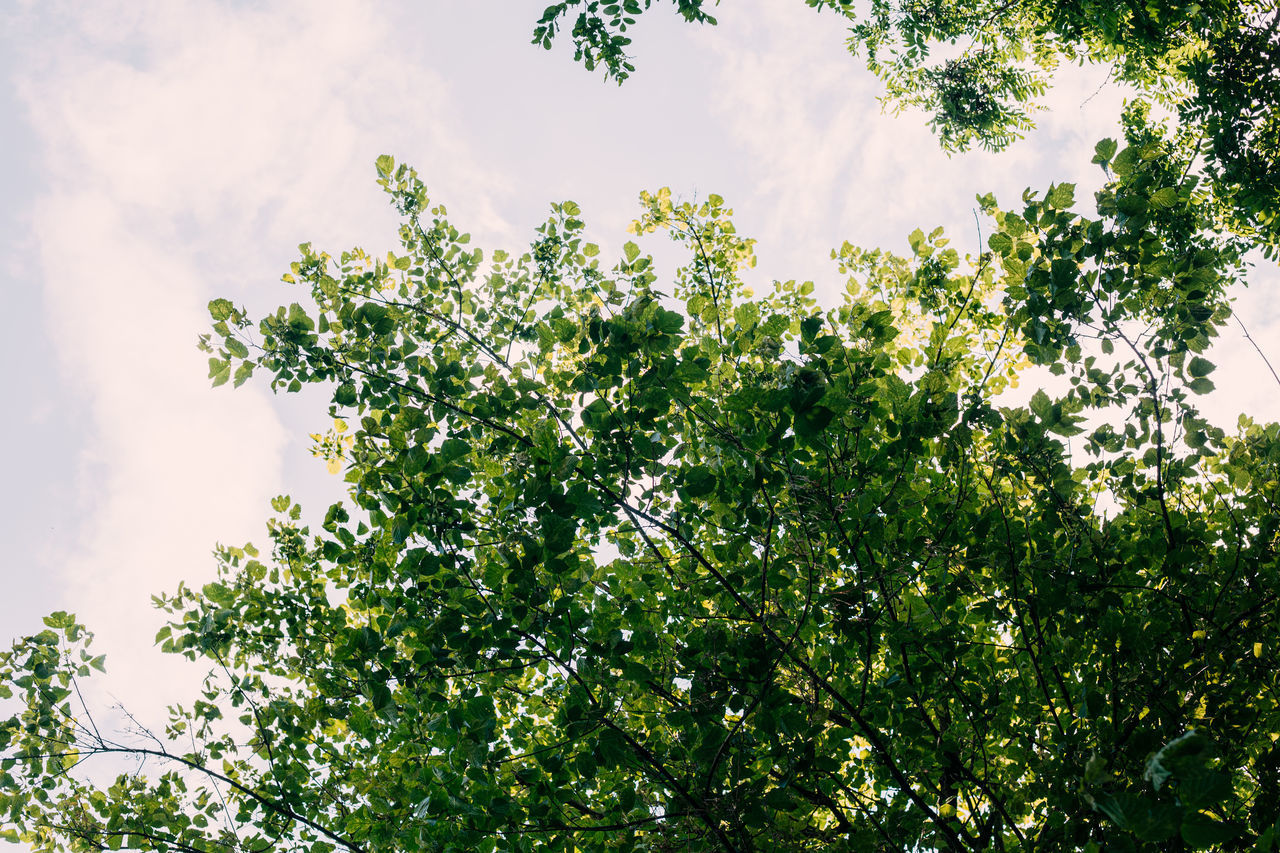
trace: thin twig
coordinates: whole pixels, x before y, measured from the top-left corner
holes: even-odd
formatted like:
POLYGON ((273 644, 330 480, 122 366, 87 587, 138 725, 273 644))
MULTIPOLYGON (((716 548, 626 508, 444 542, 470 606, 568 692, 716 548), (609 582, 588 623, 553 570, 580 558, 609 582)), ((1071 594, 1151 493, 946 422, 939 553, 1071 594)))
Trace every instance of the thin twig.
MULTIPOLYGON (((1280 384, 1280 376, 1256 341, 1252 337, 1237 314, 1233 314, 1233 316, 1240 327, 1246 340, 1252 345, 1268 368, 1271 374, 1278 384, 1280 384)), ((1276 17, 1280 18, 1280 14, 1276 17)))

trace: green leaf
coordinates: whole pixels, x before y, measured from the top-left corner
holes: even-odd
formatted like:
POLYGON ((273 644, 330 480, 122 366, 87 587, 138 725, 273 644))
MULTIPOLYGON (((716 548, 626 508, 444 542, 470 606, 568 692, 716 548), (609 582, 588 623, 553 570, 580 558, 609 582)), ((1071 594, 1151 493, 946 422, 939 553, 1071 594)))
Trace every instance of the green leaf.
POLYGON ((355 386, 350 384, 342 384, 334 391, 333 398, 334 405, 345 407, 355 406, 357 399, 357 394, 355 386))
POLYGON ((1126 813, 1126 827, 1142 840, 1155 843, 1166 841, 1179 833, 1181 822, 1181 808, 1175 804, 1166 802, 1134 801, 1141 803, 1138 807, 1126 813))
POLYGON ((1280 835, 1280 819, 1267 827, 1265 831, 1260 835, 1254 849, 1254 853, 1271 853, 1275 850, 1277 836, 1280 835))
POLYGON ((1183 841, 1193 849, 1203 849, 1224 843, 1240 835, 1244 828, 1234 823, 1221 821, 1199 812, 1189 812, 1183 817, 1180 833, 1183 841))
POLYGON ((1062 183, 1050 187, 1047 197, 1047 202, 1054 208, 1060 210, 1065 210, 1070 208, 1074 203, 1074 195, 1075 185, 1071 183, 1062 183))
POLYGON ((230 378, 231 374, 229 361, 224 359, 212 358, 209 361, 209 375, 212 380, 212 385, 216 387, 226 383, 230 378))
POLYGON ((823 322, 821 317, 812 316, 806 318, 801 321, 801 339, 806 343, 811 342, 822 328, 823 322))
POLYGON ((1205 358, 1198 356, 1194 356, 1189 363, 1187 367, 1188 372, 1192 377, 1199 378, 1207 376, 1215 369, 1215 365, 1205 358))
POLYGON ((233 304, 230 300, 218 298, 213 300, 208 303, 208 310, 213 320, 220 322, 228 320, 231 316, 234 310, 233 304))
POLYGON ((1216 387, 1214 383, 1207 378, 1202 377, 1194 380, 1188 383, 1188 388, 1196 394, 1206 394, 1213 391, 1216 387))
POLYGON ((553 514, 549 514, 543 517, 542 526, 546 549, 549 554, 562 554, 570 550, 573 546, 577 530, 577 522, 574 518, 553 514))
POLYGON ((1103 166, 1107 166, 1115 155, 1117 148, 1117 144, 1115 140, 1109 138, 1105 138, 1097 143, 1095 147, 1095 153, 1092 162, 1103 166))
POLYGON ((655 325, 659 331, 668 334, 674 334, 679 332, 683 326, 684 321, 684 317, 679 313, 659 308, 655 317, 655 325))
POLYGON ((370 701, 376 713, 385 718, 394 718, 397 708, 393 695, 387 685, 376 681, 370 687, 370 701))
POLYGON ((1037 389, 1030 401, 1030 409, 1043 421, 1047 421, 1051 418, 1053 406, 1052 401, 1042 389, 1037 389))
POLYGON ((225 607, 231 606, 234 602, 234 595, 230 589, 225 585, 221 583, 209 583, 204 585, 202 592, 207 599, 215 604, 225 607))
POLYGON ((1134 146, 1130 145, 1122 149, 1114 158, 1112 164, 1112 168, 1115 173, 1121 177, 1129 175, 1133 170, 1139 158, 1137 149, 1134 146))
POLYGON ((252 375, 256 366, 254 362, 249 361, 245 361, 238 366, 234 374, 234 379, 233 386, 238 387, 245 383, 252 375))
POLYGON ((716 481, 714 473, 707 466, 699 465, 687 470, 684 474, 684 492, 687 497, 694 498, 704 496, 714 490, 716 481))
POLYGON ((58 611, 45 616, 42 620, 47 627, 57 630, 68 628, 74 624, 74 617, 64 611, 58 611))

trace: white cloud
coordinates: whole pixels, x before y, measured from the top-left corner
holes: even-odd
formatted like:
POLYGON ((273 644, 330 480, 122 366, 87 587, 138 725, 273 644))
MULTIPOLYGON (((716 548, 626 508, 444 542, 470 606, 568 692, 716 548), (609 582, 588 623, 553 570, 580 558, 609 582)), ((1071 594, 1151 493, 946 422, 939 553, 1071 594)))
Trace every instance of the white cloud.
POLYGON ((218 538, 239 539, 258 534, 266 499, 280 488, 280 454, 287 436, 262 392, 214 393, 208 388, 207 365, 193 344, 204 315, 199 266, 190 258, 155 239, 135 217, 121 217, 118 203, 96 192, 49 196, 38 207, 33 222, 40 239, 47 309, 67 369, 89 397, 95 427, 91 446, 85 451, 77 525, 62 555, 67 604, 96 629, 112 658, 112 682, 145 686, 156 664, 146 651, 159 624, 146 608, 150 593, 173 588, 179 580, 205 577, 210 571, 209 551, 218 538))
POLYGON ((93 421, 91 446, 82 449, 79 523, 61 535, 57 558, 66 585, 65 604, 90 624, 108 658, 110 691, 152 715, 176 695, 175 670, 150 647, 161 618, 149 609, 149 593, 172 589, 180 579, 208 579, 214 542, 261 541, 269 496, 287 490, 282 481, 283 452, 304 456, 308 424, 282 422, 281 409, 261 387, 211 390, 195 338, 208 324, 204 303, 222 294, 265 308, 296 297, 274 286, 296 243, 309 239, 333 249, 358 244, 387 248, 395 233, 394 218, 373 183, 372 159, 386 149, 423 162, 447 162, 442 194, 467 199, 470 222, 497 233, 507 228, 490 201, 497 181, 474 163, 449 126, 454 118, 447 81, 405 52, 390 52, 395 26, 371 4, 286 2, 247 6, 204 0, 190 3, 120 3, 46 7, 20 88, 45 152, 46 187, 31 217, 50 330, 66 377, 88 400, 93 421))
POLYGON ((834 15, 802 14, 790 6, 764 2, 723 17, 720 28, 703 31, 702 39, 721 61, 715 103, 756 170, 751 183, 755 206, 770 211, 762 245, 788 246, 789 266, 803 267, 807 276, 824 276, 831 269, 814 264, 843 239, 865 246, 904 247, 906 235, 914 228, 943 224, 961 251, 978 249, 972 212, 976 193, 992 191, 1007 206, 1015 205, 1025 187, 1043 189, 1051 181, 1076 181, 1095 186, 1102 174, 1089 163, 1095 141, 1105 135, 1116 135, 1121 89, 1104 84, 1105 70, 1068 66, 1061 69, 1046 112, 1036 114, 1040 127, 1027 139, 998 154, 976 151, 950 156, 941 151, 922 114, 911 110, 895 116, 884 112, 878 99, 883 87, 845 47, 845 24, 834 15))
POLYGON ((1248 274, 1248 288, 1235 288, 1233 308, 1236 316, 1221 332, 1221 336, 1207 355, 1218 366, 1211 378, 1217 389, 1197 403, 1207 418, 1230 432, 1235 430, 1239 413, 1244 413, 1261 423, 1280 421, 1280 386, 1271 370, 1280 371, 1280 272, 1275 263, 1256 258, 1257 264, 1248 274))

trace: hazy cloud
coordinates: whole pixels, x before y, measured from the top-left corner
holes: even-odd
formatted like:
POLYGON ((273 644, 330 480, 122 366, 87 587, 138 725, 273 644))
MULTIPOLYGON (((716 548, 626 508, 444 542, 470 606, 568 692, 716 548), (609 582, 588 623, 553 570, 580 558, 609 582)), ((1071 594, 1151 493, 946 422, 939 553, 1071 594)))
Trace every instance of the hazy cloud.
POLYGON ((448 131, 452 98, 440 73, 382 46, 395 43, 394 22, 368 4, 244 4, 205 2, 68 4, 38 8, 29 71, 18 83, 43 149, 46 186, 30 218, 51 337, 58 351, 64 378, 88 399, 92 441, 81 450, 78 522, 57 544, 68 606, 94 627, 109 658, 112 691, 154 707, 175 697, 172 682, 156 681, 157 668, 171 665, 150 648, 160 618, 148 608, 149 594, 212 575, 212 544, 262 540, 267 498, 284 490, 282 453, 304 458, 309 423, 290 423, 261 387, 210 390, 205 357, 193 345, 208 323, 204 304, 216 294, 267 307, 289 297, 274 286, 297 244, 304 239, 339 248, 361 243, 386 249, 395 234, 394 217, 372 183, 372 159, 383 150, 401 150, 451 165, 439 184, 467 200, 472 221, 495 232, 507 228, 488 200, 496 182, 448 131))

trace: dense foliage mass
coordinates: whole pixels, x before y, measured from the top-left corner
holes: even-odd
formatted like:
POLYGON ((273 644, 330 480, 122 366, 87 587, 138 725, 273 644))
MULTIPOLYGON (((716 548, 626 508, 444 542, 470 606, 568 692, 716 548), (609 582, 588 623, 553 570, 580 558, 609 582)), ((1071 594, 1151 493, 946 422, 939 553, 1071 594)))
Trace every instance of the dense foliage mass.
MULTIPOLYGON (((944 147, 961 151, 975 144, 999 150, 1033 127, 1032 116, 1049 85, 1051 72, 1062 62, 1089 61, 1111 65, 1114 76, 1175 109, 1213 179, 1222 224, 1259 241, 1271 255, 1280 247, 1280 28, 1280 6, 1272 0, 1155 0, 1121 3, 1086 0, 875 0, 856 4, 849 0, 804 0, 809 7, 830 10, 849 28, 848 45, 852 53, 865 55, 868 67, 882 79, 890 106, 923 108, 944 147)), ((626 53, 629 29, 653 1, 564 0, 547 7, 535 28, 534 42, 548 47, 567 28, 577 59, 621 82, 635 69, 626 53)), ((704 0, 673 0, 680 14, 689 22, 715 23, 704 0)))
POLYGON ((759 297, 744 283, 754 244, 736 233, 723 199, 678 204, 666 190, 642 195, 637 233, 665 232, 687 252, 687 263, 663 281, 635 243, 607 266, 573 203, 557 204, 526 254, 482 253, 446 217, 411 170, 380 158, 379 179, 404 217, 398 250, 383 257, 303 249, 287 279, 308 296, 254 323, 228 300, 212 302, 211 373, 217 384, 266 373, 275 389, 330 388, 332 428, 316 444, 351 487, 313 532, 288 497, 276 500, 270 551, 222 547, 217 581, 160 599, 174 619, 159 641, 212 669, 203 697, 175 709, 164 733, 103 732, 75 699, 94 659, 84 629, 65 613, 0 657, 1 689, 24 707, 0 726, 0 815, 36 850, 345 851, 629 850, 834 851, 1276 850, 1280 843, 1280 653, 1275 642, 1280 584, 1280 427, 1249 422, 1227 434, 1199 416, 1194 400, 1212 387, 1209 343, 1225 319, 1241 246, 1210 231, 1182 150, 1132 116, 1128 144, 1099 143, 1096 161, 1112 177, 1090 217, 1076 211, 1071 185, 1055 185, 1008 210, 982 199, 991 227, 984 252, 963 258, 939 232, 912 234, 910 257, 843 246, 834 256, 848 282, 840 305, 817 305, 809 283, 783 282, 759 297), (1061 384, 1017 406, 1000 397, 1030 365, 1047 365, 1061 384), (99 785, 78 769, 120 753, 148 759, 148 770, 99 785))

